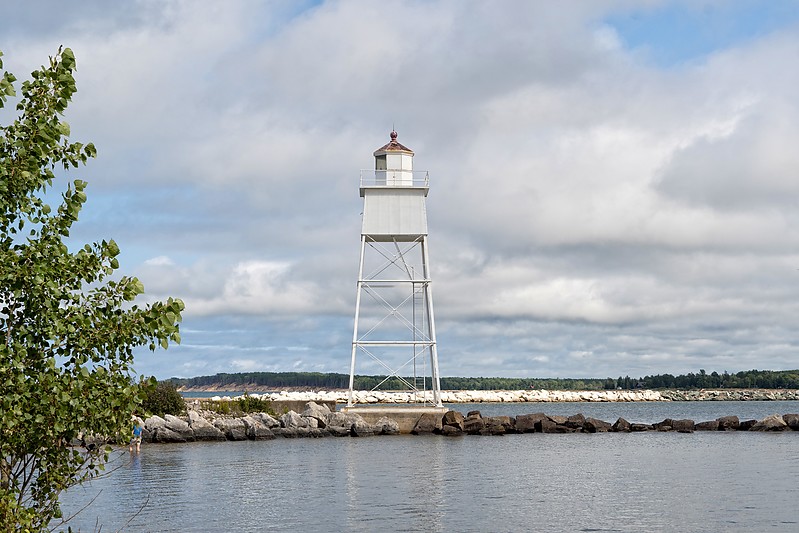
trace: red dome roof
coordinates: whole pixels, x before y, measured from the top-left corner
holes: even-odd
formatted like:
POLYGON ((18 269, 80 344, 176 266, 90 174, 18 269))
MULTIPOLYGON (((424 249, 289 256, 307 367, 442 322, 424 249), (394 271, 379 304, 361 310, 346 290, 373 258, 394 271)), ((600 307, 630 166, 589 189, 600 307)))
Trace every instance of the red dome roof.
POLYGON ((374 153, 375 156, 388 152, 403 152, 413 154, 414 152, 410 149, 401 144, 397 140, 397 132, 393 130, 390 134, 391 139, 389 143, 378 149, 374 153))

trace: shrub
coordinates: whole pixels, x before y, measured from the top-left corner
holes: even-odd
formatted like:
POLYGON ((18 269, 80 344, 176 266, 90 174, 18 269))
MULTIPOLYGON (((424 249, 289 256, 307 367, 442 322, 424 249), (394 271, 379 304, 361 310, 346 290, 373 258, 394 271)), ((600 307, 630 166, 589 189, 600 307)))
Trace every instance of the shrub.
POLYGON ((198 404, 202 410, 211 411, 220 414, 226 415, 231 413, 230 402, 228 401, 203 400, 198 404))
POLYGON ((148 388, 143 395, 142 409, 147 413, 163 417, 165 414, 180 415, 186 411, 185 401, 172 382, 166 381, 159 381, 154 388, 148 388))
POLYGON ((219 414, 239 416, 251 413, 264 412, 273 416, 277 416, 270 400, 253 397, 246 394, 232 400, 202 400, 199 405, 201 409, 215 412, 219 414))
POLYGON ((271 401, 260 398, 253 397, 246 394, 238 398, 235 401, 238 405, 239 410, 244 413, 261 412, 265 412, 271 415, 275 415, 274 410, 273 412, 271 401))

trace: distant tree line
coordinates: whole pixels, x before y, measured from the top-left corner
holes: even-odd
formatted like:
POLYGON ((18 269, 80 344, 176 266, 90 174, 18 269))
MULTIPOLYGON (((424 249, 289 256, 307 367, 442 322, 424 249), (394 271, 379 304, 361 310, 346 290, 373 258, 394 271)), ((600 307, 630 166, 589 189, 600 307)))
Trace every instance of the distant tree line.
MULTIPOLYGON (((773 371, 748 370, 732 374, 725 371, 721 374, 714 372, 708 374, 701 368, 698 374, 691 373, 676 376, 665 374, 633 378, 628 376, 604 379, 467 377, 440 377, 442 390, 522 390, 529 389, 562 390, 661 389, 738 388, 799 389, 799 370, 773 371)), ((273 388, 345 389, 349 387, 349 375, 337 373, 297 372, 250 372, 246 373, 222 373, 211 376, 170 379, 176 386, 195 387, 215 387, 231 390, 245 390, 252 387, 273 388)), ((354 386, 355 390, 403 390, 407 388, 397 377, 355 375, 354 386)), ((416 382, 417 388, 431 389, 430 377, 423 383, 419 377, 416 382)), ((412 377, 404 377, 408 382, 415 383, 412 377)))
POLYGON ((624 388, 630 388, 641 387, 650 389, 661 388, 687 389, 698 388, 753 388, 776 389, 799 389, 799 370, 772 371, 764 370, 755 370, 743 371, 731 374, 726 371, 720 374, 714 370, 708 375, 704 369, 700 369, 699 373, 674 376, 670 374, 647 376, 638 380, 618 377, 617 386, 624 388), (623 382, 620 386, 618 382, 623 382))
MULTIPOLYGON (((222 373, 214 375, 189 378, 172 378, 171 380, 176 386, 195 387, 211 387, 228 388, 267 387, 280 388, 345 389, 349 387, 349 375, 337 373, 297 372, 249 372, 247 373, 222 373)), ((475 377, 443 377, 439 379, 443 390, 518 390, 529 389, 574 390, 600 390, 605 386, 605 379, 563 379, 559 378, 547 379, 525 378, 475 377)), ((354 386, 356 390, 402 390, 407 388, 398 378, 394 377, 386 379, 386 375, 355 375, 354 386)), ((417 388, 431 388, 431 381, 429 377, 423 382, 421 378, 417 378, 416 383, 417 388)), ((407 382, 414 383, 414 377, 403 377, 407 382)))

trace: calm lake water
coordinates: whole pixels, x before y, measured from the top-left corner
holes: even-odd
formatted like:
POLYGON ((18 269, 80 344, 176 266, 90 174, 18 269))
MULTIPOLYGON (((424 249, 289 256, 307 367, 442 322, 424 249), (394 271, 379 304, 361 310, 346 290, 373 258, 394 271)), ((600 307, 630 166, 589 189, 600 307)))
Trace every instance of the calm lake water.
MULTIPOLYGON (((66 513, 94 501, 68 524, 82 531, 310 531, 623 531, 713 532, 724 531, 799 531, 796 503, 799 499, 799 434, 698 432, 693 434, 647 432, 627 434, 508 435, 500 437, 465 436, 458 438, 401 436, 364 438, 282 439, 271 441, 144 445, 140 455, 118 454, 112 475, 70 490, 62 499, 66 513)), ((462 413, 477 407, 486 416, 501 414, 515 415, 533 412, 570 415, 578 412, 612 422, 621 415, 631 422, 656 422, 668 417, 707 420, 727 415, 758 419, 774 413, 799 412, 799 402, 698 402, 694 403, 558 404, 489 404, 453 406, 462 413)))

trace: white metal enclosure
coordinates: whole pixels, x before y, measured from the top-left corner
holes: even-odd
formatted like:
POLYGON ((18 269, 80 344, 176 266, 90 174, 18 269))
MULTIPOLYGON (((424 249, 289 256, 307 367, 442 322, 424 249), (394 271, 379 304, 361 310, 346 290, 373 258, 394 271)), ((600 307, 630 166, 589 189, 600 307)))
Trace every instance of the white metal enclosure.
POLYGON ((388 381, 412 392, 415 403, 441 406, 440 387, 427 239, 426 199, 429 186, 427 172, 412 171, 413 152, 398 142, 396 132, 392 131, 390 142, 374 152, 375 170, 361 171, 360 194, 364 199, 360 255, 350 373, 348 406, 353 406, 353 392, 356 373, 386 375, 385 379, 377 387, 388 381))

